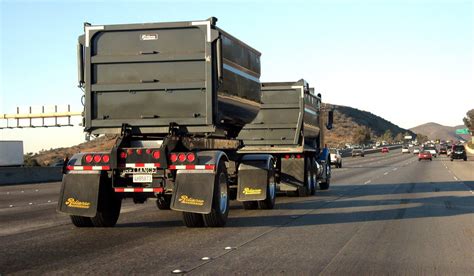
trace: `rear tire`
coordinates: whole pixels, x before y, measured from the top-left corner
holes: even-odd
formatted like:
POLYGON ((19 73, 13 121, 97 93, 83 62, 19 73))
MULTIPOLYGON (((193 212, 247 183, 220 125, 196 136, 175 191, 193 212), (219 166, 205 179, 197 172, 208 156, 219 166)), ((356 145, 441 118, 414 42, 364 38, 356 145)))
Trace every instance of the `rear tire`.
POLYGON ((243 203, 242 201, 243 208, 246 210, 254 210, 258 208, 258 202, 256 201, 244 201, 243 203))
POLYGON ((211 212, 208 214, 204 214, 203 217, 205 225, 209 227, 221 227, 225 225, 227 221, 229 209, 228 183, 227 182, 228 178, 227 174, 227 170, 225 166, 225 163, 221 160, 218 165, 216 177, 214 181, 214 195, 213 195, 211 212))
POLYGON ((158 209, 163 210, 170 210, 171 200, 171 196, 164 195, 157 198, 156 204, 158 209))
POLYGON ((186 212, 182 212, 182 220, 186 227, 190 228, 203 227, 204 225, 203 216, 202 214, 186 212))
POLYGON ((453 159, 453 158, 451 158, 450 160, 452 163, 453 159))
POLYGON ((71 215, 70 217, 73 224, 77 227, 92 227, 93 225, 90 217, 86 217, 80 216, 71 215))
POLYGON ((325 166, 326 166, 325 172, 326 176, 325 178, 325 182, 320 182, 319 184, 320 190, 328 190, 330 186, 330 174, 331 176, 330 170, 330 166, 328 167, 326 162, 325 166))
POLYGON ((106 183, 101 183, 99 194, 98 208, 97 211, 96 216, 91 218, 92 224, 96 227, 113 227, 115 226, 120 214, 122 199, 118 197, 112 188, 109 181, 106 183))
POLYGON ((275 173, 272 167, 268 180, 267 187, 266 195, 267 193, 266 199, 261 201, 258 201, 258 206, 262 209, 273 209, 275 205, 276 197, 276 190, 275 173))

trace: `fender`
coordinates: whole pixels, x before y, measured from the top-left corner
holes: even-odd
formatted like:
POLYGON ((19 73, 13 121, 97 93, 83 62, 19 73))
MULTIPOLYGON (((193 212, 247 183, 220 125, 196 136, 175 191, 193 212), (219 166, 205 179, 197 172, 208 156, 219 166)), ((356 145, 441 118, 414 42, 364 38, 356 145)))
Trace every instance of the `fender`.
POLYGON ((197 160, 197 165, 201 165, 210 169, 196 170, 191 170, 181 169, 177 170, 175 182, 170 206, 172 210, 196 213, 207 214, 211 213, 213 195, 214 193, 214 184, 216 176, 217 167, 221 161, 228 161, 227 155, 221 151, 203 151, 201 152, 196 152, 197 160))
MULTIPOLYGON (((66 170, 63 175, 61 188, 58 201, 57 212, 87 217, 94 217, 97 211, 100 186, 111 182, 107 180, 107 172, 99 170, 66 170)), ((79 167, 83 166, 82 161, 82 157, 87 153, 79 153, 72 156, 68 162, 66 167, 79 167)))
POLYGON ((248 155, 244 155, 240 160, 238 167, 238 177, 237 200, 240 201, 257 201, 266 199, 267 195, 267 187, 270 174, 274 166, 273 156, 268 154, 250 154, 248 155))

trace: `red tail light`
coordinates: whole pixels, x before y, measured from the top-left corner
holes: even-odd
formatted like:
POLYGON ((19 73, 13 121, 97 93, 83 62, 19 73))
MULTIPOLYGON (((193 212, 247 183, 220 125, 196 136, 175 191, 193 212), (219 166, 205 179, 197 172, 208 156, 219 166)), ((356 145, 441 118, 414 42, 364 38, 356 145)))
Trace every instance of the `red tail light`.
POLYGON ((183 153, 179 153, 178 156, 178 158, 180 162, 184 162, 186 159, 186 155, 183 153))
POLYGON ((140 155, 142 154, 142 149, 137 149, 136 152, 139 156, 140 155))
POLYGON ((154 151, 152 155, 154 159, 159 159, 160 157, 160 152, 158 151, 154 151))
POLYGON ((188 153, 186 157, 189 162, 191 162, 195 161, 195 154, 193 153, 188 153))
POLYGON ((298 153, 296 156, 297 159, 300 159, 301 157, 300 153, 299 155, 298 153))
POLYGON ((125 159, 127 157, 127 153, 125 152, 121 152, 120 154, 120 158, 123 159, 125 159))
POLYGON ((151 152, 151 149, 146 149, 146 153, 149 154, 151 154, 152 150, 151 152))
POLYGON ((289 156, 288 154, 284 156, 285 159, 289 159, 290 158, 290 154, 289 156))
POLYGON ((134 152, 133 151, 132 149, 128 149, 127 152, 128 155, 130 155, 134 152))
POLYGON ((93 159, 95 163, 99 163, 101 160, 101 156, 99 155, 94 155, 93 159))
POLYGON ((91 163, 93 159, 93 156, 89 154, 90 155, 86 155, 85 158, 86 163, 91 163))
POLYGON ((103 155, 102 158, 102 162, 107 163, 110 161, 110 156, 108 155, 103 155))
POLYGON ((175 162, 179 159, 178 158, 177 154, 173 153, 170 155, 170 158, 171 162, 175 162))

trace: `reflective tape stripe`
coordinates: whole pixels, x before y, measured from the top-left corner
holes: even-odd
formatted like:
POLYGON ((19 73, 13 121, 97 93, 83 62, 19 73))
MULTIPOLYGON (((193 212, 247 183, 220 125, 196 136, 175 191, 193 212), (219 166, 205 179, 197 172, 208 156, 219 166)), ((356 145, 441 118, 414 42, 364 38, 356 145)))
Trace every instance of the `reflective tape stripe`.
POLYGON ((159 163, 126 163, 125 166, 127 168, 154 168, 156 167, 158 168, 162 165, 159 163))
POLYGON ((96 170, 110 170, 110 166, 67 166, 67 170, 83 171, 96 170))
POLYGON ((152 192, 159 193, 163 192, 163 188, 114 188, 115 192, 152 192))
POLYGON ((211 164, 206 164, 208 165, 170 165, 169 168, 171 170, 213 170, 215 169, 215 165, 211 164))

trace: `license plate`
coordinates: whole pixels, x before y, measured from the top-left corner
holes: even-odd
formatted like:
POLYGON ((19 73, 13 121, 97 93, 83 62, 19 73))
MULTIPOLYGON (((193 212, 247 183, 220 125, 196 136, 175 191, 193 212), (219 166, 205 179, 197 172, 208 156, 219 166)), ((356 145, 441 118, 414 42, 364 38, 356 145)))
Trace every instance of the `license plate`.
POLYGON ((150 174, 134 174, 133 177, 133 183, 152 183, 152 175, 150 174))

